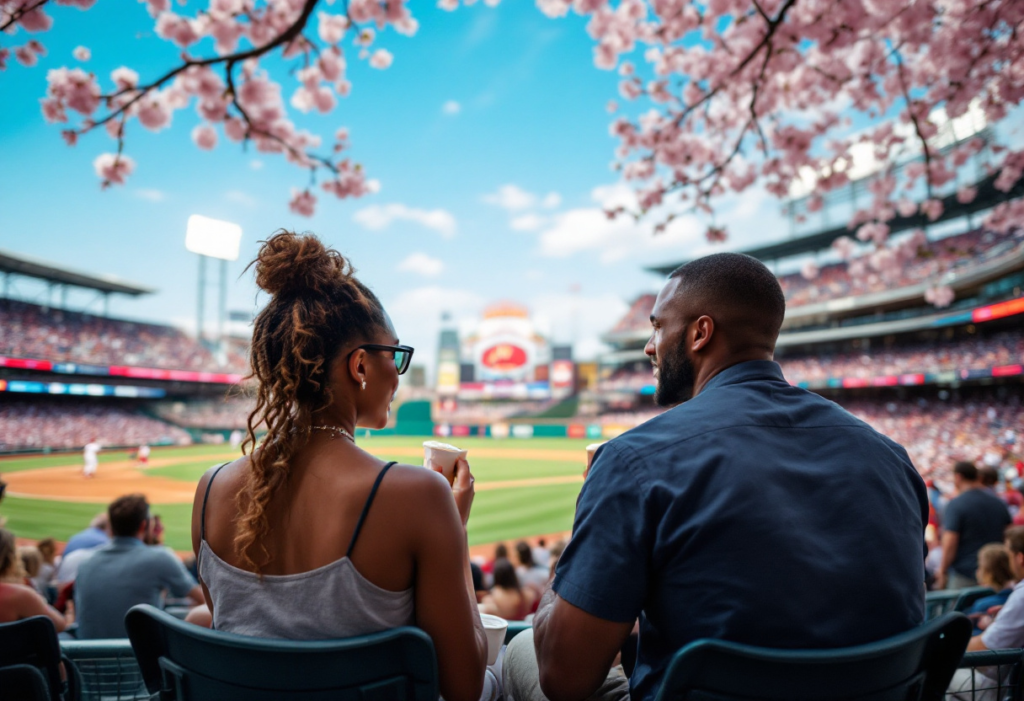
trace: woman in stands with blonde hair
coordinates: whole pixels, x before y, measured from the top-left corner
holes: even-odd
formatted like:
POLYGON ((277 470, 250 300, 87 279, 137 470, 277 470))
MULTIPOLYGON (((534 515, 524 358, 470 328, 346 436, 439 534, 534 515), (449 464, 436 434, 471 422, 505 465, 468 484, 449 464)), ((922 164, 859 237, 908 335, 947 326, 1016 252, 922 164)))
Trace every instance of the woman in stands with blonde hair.
POLYGON ((48 605, 43 597, 31 587, 24 584, 25 574, 13 532, 0 528, 0 624, 13 622, 34 616, 46 616, 52 620, 57 631, 63 631, 66 626, 66 619, 52 607, 48 605))
POLYGON ((252 377, 257 381, 256 406, 248 420, 247 456, 208 472, 197 487, 191 534, 215 629, 254 636, 305 640, 341 638, 413 624, 430 634, 437 652, 440 690, 446 701, 477 701, 485 684, 486 640, 479 617, 469 563, 465 526, 475 492, 468 462, 459 460, 453 487, 438 471, 384 462, 357 446, 354 438, 357 427, 384 428, 401 375, 408 367, 413 349, 401 344, 378 298, 356 278, 348 261, 314 237, 281 231, 264 242, 254 263, 257 285, 272 297, 255 321, 251 352, 252 377), (254 428, 262 423, 268 431, 257 447, 254 428))

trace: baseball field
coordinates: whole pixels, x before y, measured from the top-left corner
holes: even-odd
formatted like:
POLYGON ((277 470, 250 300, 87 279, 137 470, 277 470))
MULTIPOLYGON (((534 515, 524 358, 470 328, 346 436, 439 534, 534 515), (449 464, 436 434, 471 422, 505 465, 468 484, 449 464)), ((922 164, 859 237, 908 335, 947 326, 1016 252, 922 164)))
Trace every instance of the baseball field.
MULTIPOLYGON (((153 449, 147 468, 141 469, 126 451, 101 452, 97 477, 87 480, 81 474, 81 456, 68 454, 0 459, 0 476, 8 484, 7 495, 0 504, 0 517, 18 538, 37 539, 51 536, 62 541, 87 526, 91 518, 117 496, 135 492, 145 493, 166 525, 165 543, 178 550, 190 550, 190 517, 196 481, 210 466, 236 458, 238 454, 226 445, 153 449)), ((517 538, 566 532, 571 528, 576 498, 581 488, 587 439, 521 439, 459 438, 458 446, 468 448, 477 491, 469 527, 469 543, 476 546, 517 538)), ((422 463, 422 437, 359 437, 359 445, 380 458, 416 465, 422 463)))

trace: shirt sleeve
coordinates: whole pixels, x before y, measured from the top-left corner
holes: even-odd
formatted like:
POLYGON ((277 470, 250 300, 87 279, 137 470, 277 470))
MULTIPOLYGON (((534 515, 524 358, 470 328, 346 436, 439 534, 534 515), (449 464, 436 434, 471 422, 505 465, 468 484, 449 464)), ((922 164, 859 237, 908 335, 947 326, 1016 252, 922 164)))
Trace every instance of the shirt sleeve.
POLYGON ((959 533, 962 525, 961 505, 955 498, 948 503, 943 516, 943 526, 945 530, 959 533))
POLYGON ((1015 588, 1008 599, 991 624, 982 634, 981 638, 986 647, 991 650, 1018 648, 1024 646, 1024 588, 1020 589, 1015 588))
POLYGON ((558 563, 552 587, 561 598, 596 617, 611 621, 628 622, 636 619, 642 608, 646 593, 650 547, 646 516, 644 492, 634 474, 635 466, 615 444, 608 444, 599 449, 578 501, 572 537, 558 563))
POLYGON ((160 568, 163 584, 174 598, 185 597, 197 584, 183 564, 177 557, 166 550, 162 550, 160 560, 161 564, 160 568))

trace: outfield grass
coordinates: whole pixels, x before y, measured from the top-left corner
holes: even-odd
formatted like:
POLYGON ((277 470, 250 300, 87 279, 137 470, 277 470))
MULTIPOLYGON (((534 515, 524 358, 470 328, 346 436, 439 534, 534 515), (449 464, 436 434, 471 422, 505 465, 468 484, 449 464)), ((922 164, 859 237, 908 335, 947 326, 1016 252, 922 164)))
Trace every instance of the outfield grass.
MULTIPOLYGON (((478 491, 469 525, 469 541, 474 545, 566 530, 570 528, 580 484, 570 484, 507 488, 478 491)), ((470 451, 469 456, 478 483, 580 474, 582 466, 578 460, 590 439, 516 439, 458 438, 451 441, 470 451), (566 460, 474 457, 473 451, 480 448, 499 449, 566 450, 566 460)), ((102 507, 91 504, 8 497, 0 503, 0 518, 7 518, 6 527, 21 537, 37 539, 49 536, 62 541, 83 528, 102 507)), ((191 446, 180 448, 153 449, 151 460, 175 459, 175 463, 147 470, 148 474, 194 482, 212 465, 225 459, 232 452, 229 446, 191 446)), ((166 526, 165 542, 175 549, 190 550, 191 504, 154 504, 153 512, 161 515, 166 526)), ((383 458, 416 464, 414 457, 387 454, 389 448, 419 447, 424 439, 413 437, 359 437, 359 444, 383 458)), ((0 473, 76 464, 80 458, 74 454, 0 460, 0 473)), ((101 462, 128 459, 127 451, 115 451, 101 455, 101 462)))

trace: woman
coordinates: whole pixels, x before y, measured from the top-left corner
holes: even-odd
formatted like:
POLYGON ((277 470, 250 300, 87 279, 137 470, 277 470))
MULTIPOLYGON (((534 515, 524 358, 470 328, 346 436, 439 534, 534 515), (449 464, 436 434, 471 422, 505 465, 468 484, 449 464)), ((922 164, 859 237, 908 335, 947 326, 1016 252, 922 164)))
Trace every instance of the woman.
POLYGON ((279 232, 263 243, 255 263, 257 285, 272 296, 255 321, 251 352, 252 376, 257 382, 256 407, 248 419, 247 456, 206 473, 198 486, 193 509, 192 540, 215 629, 263 637, 321 639, 345 637, 416 624, 430 635, 436 648, 441 693, 447 701, 477 701, 483 685, 487 649, 471 578, 465 529, 474 495, 473 480, 467 461, 458 462, 453 488, 438 471, 384 462, 355 445, 356 427, 384 428, 401 373, 407 369, 413 349, 402 345, 376 296, 355 278, 350 263, 313 236, 279 232), (255 449, 254 427, 262 423, 268 431, 255 449))
POLYGON ((978 553, 978 567, 975 574, 979 585, 991 588, 997 593, 976 600, 965 613, 975 622, 975 635, 980 634, 990 624, 993 617, 988 615, 989 609, 1004 605, 1008 599, 1014 584, 1014 577, 1006 549, 1001 543, 991 543, 981 548, 978 553))
POLYGON ((522 620, 531 612, 535 598, 532 589, 521 587, 514 566, 506 559, 502 558, 495 561, 493 571, 494 584, 488 595, 483 598, 480 607, 481 612, 501 617, 510 620, 522 620))
POLYGON ((530 588, 539 596, 545 588, 548 582, 548 569, 537 564, 534 559, 531 547, 524 541, 518 541, 515 546, 520 565, 516 570, 520 583, 524 586, 530 588))
POLYGON ((31 587, 24 584, 24 573, 13 533, 4 529, 0 529, 0 623, 8 623, 39 615, 50 617, 58 633, 66 628, 66 619, 45 601, 42 596, 31 587))

